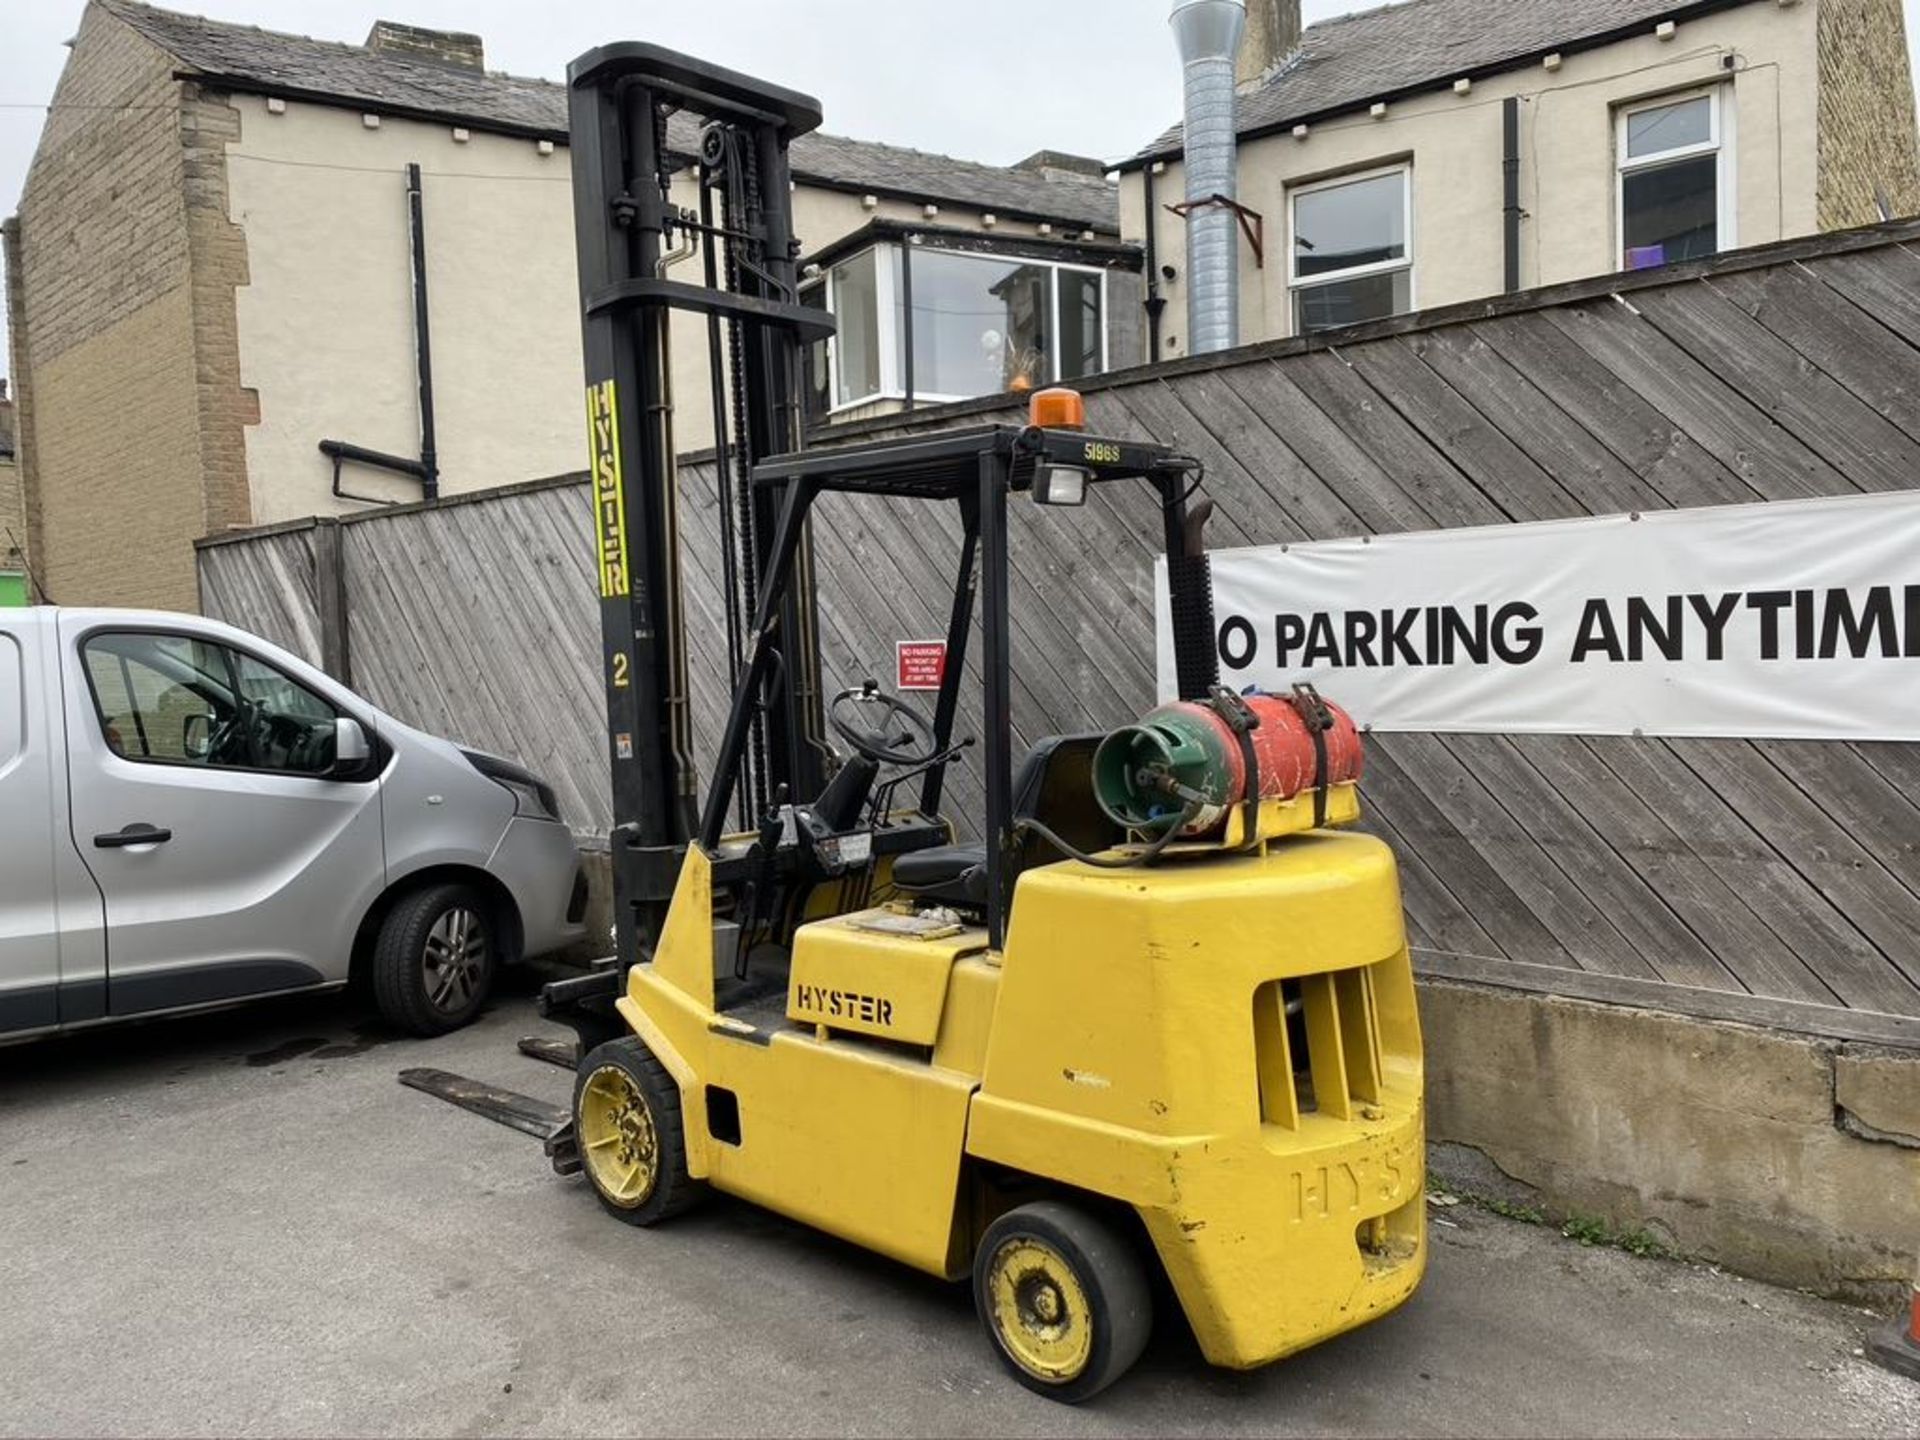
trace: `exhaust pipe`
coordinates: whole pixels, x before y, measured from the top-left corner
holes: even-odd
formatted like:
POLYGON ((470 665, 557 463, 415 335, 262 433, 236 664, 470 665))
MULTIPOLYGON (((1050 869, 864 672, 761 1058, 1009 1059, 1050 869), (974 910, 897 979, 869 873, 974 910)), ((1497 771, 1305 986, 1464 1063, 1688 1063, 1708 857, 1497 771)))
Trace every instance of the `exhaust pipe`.
POLYGON ((1188 353, 1201 355, 1231 348, 1238 343, 1239 290, 1237 216, 1223 201, 1237 200, 1235 61, 1246 24, 1245 0, 1174 0, 1171 22, 1184 70, 1184 157, 1187 199, 1188 353))

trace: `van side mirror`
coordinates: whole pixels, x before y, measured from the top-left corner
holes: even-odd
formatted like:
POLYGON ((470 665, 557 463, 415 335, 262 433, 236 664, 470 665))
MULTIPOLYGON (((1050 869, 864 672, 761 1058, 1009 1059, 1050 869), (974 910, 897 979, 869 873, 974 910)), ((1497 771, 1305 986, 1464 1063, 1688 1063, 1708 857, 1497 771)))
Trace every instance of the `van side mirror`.
POLYGON ((372 752, 370 741, 362 725, 351 717, 342 716, 335 719, 334 762, 331 773, 337 776, 351 775, 370 759, 372 752))

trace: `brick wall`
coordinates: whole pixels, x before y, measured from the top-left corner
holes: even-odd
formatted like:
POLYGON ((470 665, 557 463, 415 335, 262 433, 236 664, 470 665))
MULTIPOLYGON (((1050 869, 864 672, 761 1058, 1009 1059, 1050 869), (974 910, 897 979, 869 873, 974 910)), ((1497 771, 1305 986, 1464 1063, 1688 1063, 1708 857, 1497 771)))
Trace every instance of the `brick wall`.
POLYGON ((234 290, 249 282, 245 232, 230 220, 225 147, 240 137, 240 114, 222 95, 190 82, 183 87, 181 121, 184 197, 191 262, 201 476, 205 490, 205 535, 252 523, 252 512, 244 427, 259 422, 258 394, 242 386, 234 290))
POLYGON ((18 467, 12 455, 0 455, 0 571, 18 571, 24 568, 25 522, 24 499, 18 467))
POLYGON ((16 496, 20 523, 19 536, 29 554, 34 553, 36 516, 25 489, 26 452, 28 445, 28 404, 19 384, 25 370, 21 359, 23 338, 23 314, 19 290, 18 221, 10 218, 0 222, 0 275, 5 281, 4 301, 8 320, 9 346, 7 360, 11 381, 9 394, 11 409, 9 417, 12 470, 0 487, 0 505, 5 505, 7 496, 16 496))
POLYGON ((49 363, 36 363, 34 374, 42 541, 34 555, 36 575, 54 600, 62 604, 135 606, 194 611, 199 607, 192 541, 205 532, 205 507, 198 477, 200 454, 190 289, 180 286, 49 363))
POLYGON ((228 376, 200 363, 195 325, 195 253, 224 259, 229 333, 232 277, 245 269, 206 212, 224 203, 202 162, 220 132, 219 119, 173 79, 174 60, 99 7, 89 6, 62 76, 24 189, 9 254, 9 290, 30 548, 40 580, 61 603, 150 605, 193 610, 198 603, 190 541, 210 528, 246 519, 233 503, 219 445, 202 452, 203 412, 239 407, 236 359, 228 376))
POLYGON ((1818 157, 1818 212, 1820 229, 1832 230, 1872 223, 1881 218, 1876 199, 1883 194, 1895 218, 1920 214, 1920 135, 1916 134, 1915 100, 1900 0, 1819 0, 1818 43, 1820 70, 1818 157))
POLYGON ((15 453, 13 404, 7 393, 7 381, 0 377, 0 571, 16 571, 22 568, 26 533, 24 500, 15 453))
POLYGON ((189 252, 183 213, 179 96, 171 58, 98 7, 89 7, 60 81, 21 198, 21 282, 28 306, 28 365, 46 362, 118 322, 188 278, 189 252))

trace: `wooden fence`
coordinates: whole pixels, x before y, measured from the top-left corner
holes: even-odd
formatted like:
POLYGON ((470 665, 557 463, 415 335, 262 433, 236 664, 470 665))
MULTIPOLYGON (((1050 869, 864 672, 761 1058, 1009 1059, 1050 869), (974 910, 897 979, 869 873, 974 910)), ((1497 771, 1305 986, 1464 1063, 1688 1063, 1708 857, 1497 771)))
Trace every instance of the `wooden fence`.
MULTIPOLYGON (((1680 269, 1597 280, 1380 323, 1313 342, 1289 342, 1112 376, 1089 387, 1090 425, 1103 432, 1172 442, 1203 458, 1221 512, 1210 538, 1225 546, 1912 488, 1920 474, 1920 223, 1749 250, 1680 269)), ((1858 1038, 1920 1043, 1920 746, 1531 736, 1375 735, 1365 788, 1371 824, 1397 846, 1418 962, 1429 973, 1858 1038)), ((214 538, 199 549, 203 607, 345 674, 372 701, 413 724, 519 757, 552 778, 577 829, 603 834, 609 821, 588 496, 575 477, 442 502, 214 538)), ((1151 590, 1158 517, 1100 494, 1080 513, 1014 507, 1015 738, 1109 726, 1150 706, 1153 689, 1151 590)), ((832 496, 816 520, 825 662, 831 680, 891 673, 894 642, 940 635, 959 542, 955 518, 937 509, 832 496)), ((683 466, 685 548, 701 751, 709 754, 725 692, 712 466, 683 466)), ((997 401, 916 415, 912 429, 967 424, 1009 413, 997 401)), ((963 827, 979 807, 978 777, 969 770, 949 790, 963 827)), ((827 439, 907 428, 897 419, 837 428, 827 439)))

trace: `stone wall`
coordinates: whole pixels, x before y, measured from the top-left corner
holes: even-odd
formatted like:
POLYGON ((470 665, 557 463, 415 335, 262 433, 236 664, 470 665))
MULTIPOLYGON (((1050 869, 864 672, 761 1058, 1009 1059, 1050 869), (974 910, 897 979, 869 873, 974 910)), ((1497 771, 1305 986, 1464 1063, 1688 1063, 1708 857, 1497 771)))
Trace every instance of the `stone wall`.
POLYGON ((0 281, 4 281, 4 303, 8 325, 9 345, 6 356, 10 379, 10 463, 14 466, 4 493, 18 496, 22 540, 29 554, 35 552, 37 513, 26 491, 26 453, 29 442, 29 407, 20 382, 25 372, 22 360, 24 319, 19 283, 19 232, 17 218, 10 217, 0 222, 0 281))
POLYGON ((1883 198, 1893 219, 1920 214, 1920 144, 1901 0, 1820 0, 1818 35, 1820 78, 1818 157, 1818 204, 1820 229, 1831 230, 1873 223, 1882 218, 1878 205, 1883 198))
POLYGON ((26 525, 24 495, 21 484, 14 437, 14 406, 8 395, 8 380, 0 377, 0 571, 17 571, 23 568, 26 540, 26 525))
POLYGON ((21 200, 9 271, 16 381, 20 388, 23 468, 35 566, 49 594, 64 604, 145 603, 192 610, 197 598, 190 540, 234 516, 209 514, 201 473, 199 382, 195 344, 182 99, 171 59, 98 7, 88 8, 60 83, 21 200))
POLYGON ((205 534, 251 524, 253 512, 245 428, 260 422, 258 395, 242 383, 236 300, 236 289, 249 283, 246 235, 230 218, 226 147, 240 137, 241 116, 225 95, 191 82, 182 87, 180 131, 185 214, 191 259, 192 313, 201 473, 205 494, 205 534))
POLYGON ((228 217, 223 146, 237 134, 238 118, 222 97, 174 81, 172 60, 107 13, 89 8, 54 100, 9 243, 9 297, 21 415, 18 445, 28 545, 48 592, 69 603, 134 603, 193 609, 196 595, 190 541, 251 520, 243 427, 257 419, 257 405, 240 384, 233 291, 247 280, 244 238, 228 217))

